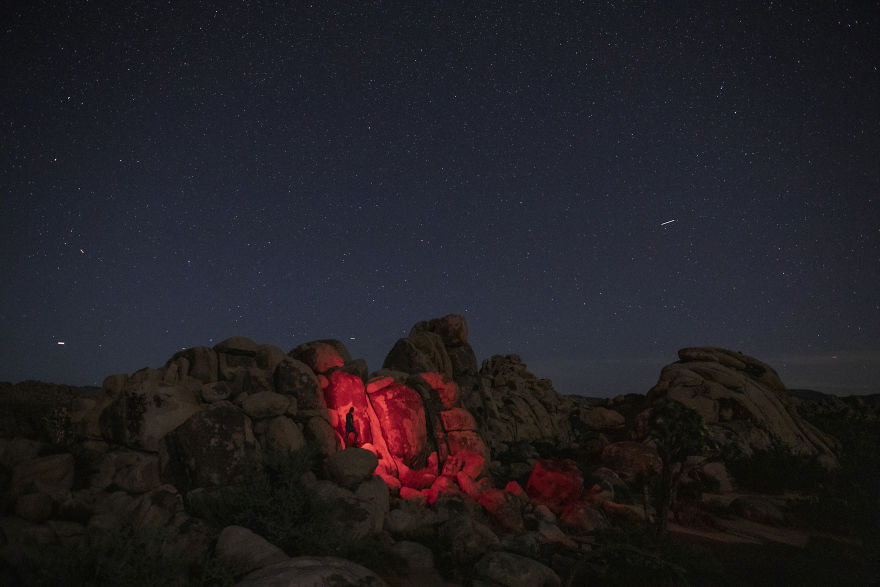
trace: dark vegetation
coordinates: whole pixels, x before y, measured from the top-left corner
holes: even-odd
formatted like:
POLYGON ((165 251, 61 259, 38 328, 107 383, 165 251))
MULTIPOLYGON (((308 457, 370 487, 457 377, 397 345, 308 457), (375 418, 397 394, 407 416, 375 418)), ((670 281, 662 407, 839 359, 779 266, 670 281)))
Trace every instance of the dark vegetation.
POLYGON ((41 587, 77 586, 162 587, 178 585, 181 578, 187 575, 186 563, 182 557, 174 555, 175 549, 169 548, 172 535, 168 529, 133 529, 129 527, 110 530, 92 530, 84 542, 72 548, 59 545, 48 546, 39 551, 26 551, 23 566, 18 569, 19 579, 22 585, 41 587))
POLYGON ((302 482, 302 476, 322 469, 322 458, 314 448, 305 448, 299 451, 284 453, 266 453, 260 465, 253 468, 244 484, 203 491, 197 500, 192 498, 188 506, 190 513, 205 520, 219 532, 225 526, 238 525, 249 529, 280 548, 289 556, 312 555, 341 557, 358 563, 383 576, 393 575, 397 559, 388 549, 374 539, 352 540, 339 530, 358 513, 341 500, 331 500, 319 494, 310 484, 302 482))

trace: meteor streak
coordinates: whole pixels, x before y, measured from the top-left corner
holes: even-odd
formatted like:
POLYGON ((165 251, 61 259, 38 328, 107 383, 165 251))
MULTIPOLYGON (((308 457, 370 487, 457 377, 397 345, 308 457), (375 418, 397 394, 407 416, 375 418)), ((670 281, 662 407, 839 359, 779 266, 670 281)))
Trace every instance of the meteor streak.
POLYGON ((676 220, 674 219, 670 220, 667 221, 663 222, 662 222, 660 226, 662 226, 667 225, 671 223, 676 222, 676 220))

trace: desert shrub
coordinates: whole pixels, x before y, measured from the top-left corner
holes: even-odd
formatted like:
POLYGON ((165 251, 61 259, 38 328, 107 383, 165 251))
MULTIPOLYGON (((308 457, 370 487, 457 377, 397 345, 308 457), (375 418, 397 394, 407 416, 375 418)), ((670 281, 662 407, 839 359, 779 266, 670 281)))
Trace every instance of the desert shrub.
POLYGON ((54 587, 65 586, 161 587, 183 585, 187 572, 186 564, 182 556, 170 547, 170 541, 173 535, 170 529, 135 529, 129 527, 111 530, 91 530, 85 540, 76 547, 63 547, 58 545, 23 550, 23 564, 17 569, 23 585, 54 587))
POLYGON ((788 490, 813 491, 818 490, 828 478, 828 474, 818 462, 816 456, 796 455, 784 444, 777 441, 767 450, 756 450, 750 455, 745 455, 730 447, 725 450, 724 459, 729 472, 735 479, 739 487, 754 491, 778 494, 788 490))
POLYGON ((192 513, 207 520, 218 528, 233 525, 246 527, 293 556, 301 554, 329 554, 336 546, 327 522, 334 514, 331 504, 324 500, 309 486, 300 482, 302 476, 316 466, 317 452, 307 448, 299 451, 265 454, 259 467, 254 467, 246 477, 246 483, 211 490, 199 500, 190 504, 192 513))
POLYGON ((239 525, 249 529, 283 550, 289 556, 312 555, 339 556, 361 564, 380 574, 386 573, 399 562, 387 548, 373 540, 352 541, 346 536, 340 534, 334 521, 353 519, 361 510, 347 511, 350 507, 345 502, 329 500, 318 494, 313 487, 300 481, 303 474, 320 468, 320 456, 317 450, 308 447, 299 451, 265 454, 261 466, 253 468, 244 484, 211 490, 200 499, 189 504, 191 513, 204 519, 219 529, 229 525, 239 525))

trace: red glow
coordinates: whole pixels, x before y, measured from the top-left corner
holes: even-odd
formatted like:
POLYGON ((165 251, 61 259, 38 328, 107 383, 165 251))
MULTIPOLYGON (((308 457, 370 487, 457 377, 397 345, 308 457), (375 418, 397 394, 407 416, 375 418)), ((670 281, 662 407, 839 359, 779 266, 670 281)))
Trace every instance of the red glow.
POLYGON ((363 382, 359 377, 345 372, 337 370, 329 375, 327 387, 324 391, 326 404, 331 413, 331 423, 341 438, 345 439, 345 420, 350 408, 354 408, 354 419, 355 427, 358 433, 357 446, 373 441, 369 423, 368 409, 363 382))
POLYGON ((477 429, 477 426, 473 416, 469 411, 461 408, 454 408, 440 412, 444 430, 449 432, 467 430, 473 431, 477 429))
POLYGON ((459 472, 464 472, 470 477, 474 479, 478 478, 483 472, 485 461, 484 457, 472 451, 464 450, 449 457, 444 464, 442 474, 443 475, 455 477, 459 472))
POLYGON ((525 491, 520 484, 515 481, 509 481, 505 488, 506 492, 517 497, 527 497, 525 491))
POLYGON ((465 493, 470 497, 474 499, 478 498, 482 492, 482 488, 468 475, 462 471, 456 474, 456 479, 458 484, 465 493))
POLYGON ((419 374, 423 380, 432 388, 437 392, 445 409, 451 409, 459 405, 459 398, 460 396, 458 384, 445 375, 440 373, 427 372, 419 374))
POLYGON ((369 401, 377 417, 388 450, 393 457, 408 467, 418 466, 419 457, 423 457, 427 438, 425 412, 420 395, 414 390, 401 383, 394 383, 369 394, 369 401))
POLYGON ((450 450, 450 454, 454 455, 464 451, 470 451, 478 454, 485 459, 489 459, 490 455, 488 449, 483 441, 482 437, 475 431, 462 430, 464 431, 452 431, 447 433, 446 440, 450 450))
POLYGON ((543 460, 537 461, 530 476, 526 489, 528 494, 534 502, 546 505, 556 512, 561 511, 566 506, 578 500, 583 491, 583 478, 576 464, 569 459, 555 461, 543 460))
POLYGON ((428 503, 434 504, 440 495, 447 494, 461 494, 459 486, 455 480, 449 477, 442 476, 437 478, 433 485, 429 489, 424 490, 428 498, 428 503))

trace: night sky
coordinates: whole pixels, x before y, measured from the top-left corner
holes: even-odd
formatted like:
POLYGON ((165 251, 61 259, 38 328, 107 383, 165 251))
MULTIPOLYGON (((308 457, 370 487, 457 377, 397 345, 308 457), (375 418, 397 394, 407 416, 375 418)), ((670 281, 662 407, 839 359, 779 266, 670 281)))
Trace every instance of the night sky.
POLYGON ((289 349, 305 341, 334 337, 378 370, 388 350, 417 321, 456 312, 466 316, 478 361, 498 353, 518 353, 536 375, 552 379, 558 392, 600 396, 647 391, 682 346, 713 345, 744 352, 774 365, 787 385, 841 394, 880 392, 880 6, 877 2, 773 2, 616 3, 595 5, 431 2, 29 2, 1 9, 3 83, 0 142, 0 381, 36 380, 97 385, 108 374, 160 366, 181 347, 214 344, 234 334, 289 349))

